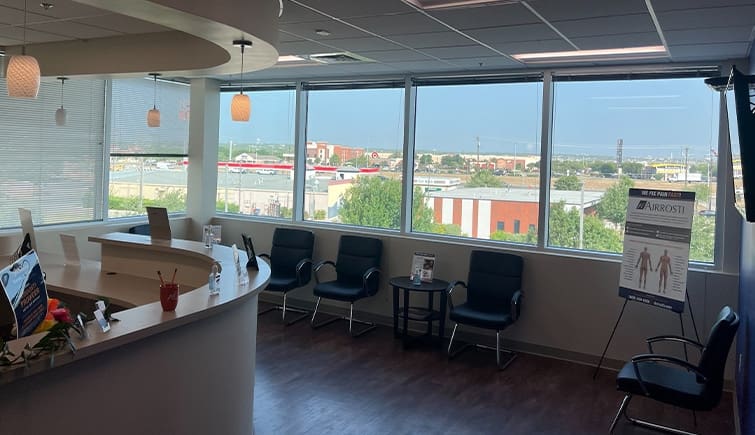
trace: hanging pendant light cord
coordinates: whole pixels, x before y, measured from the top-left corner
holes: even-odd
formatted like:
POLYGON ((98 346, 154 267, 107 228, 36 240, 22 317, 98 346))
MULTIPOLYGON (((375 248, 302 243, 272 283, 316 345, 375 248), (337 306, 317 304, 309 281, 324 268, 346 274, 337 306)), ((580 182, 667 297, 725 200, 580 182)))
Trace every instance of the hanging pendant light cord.
POLYGON ((61 108, 63 108, 64 104, 64 86, 65 80, 63 79, 61 79, 61 108))
POLYGON ((153 76, 154 80, 154 89, 153 106, 153 110, 157 109, 156 108, 156 99, 157 81, 157 75, 155 75, 153 76))
POLYGON ((24 0, 24 15, 23 36, 22 55, 26 55, 26 37, 27 17, 27 1, 29 0, 24 0))
POLYGON ((243 96, 244 86, 243 78, 244 68, 244 50, 245 46, 242 42, 241 49, 241 75, 240 73, 241 79, 241 89, 240 94, 242 94, 243 96))

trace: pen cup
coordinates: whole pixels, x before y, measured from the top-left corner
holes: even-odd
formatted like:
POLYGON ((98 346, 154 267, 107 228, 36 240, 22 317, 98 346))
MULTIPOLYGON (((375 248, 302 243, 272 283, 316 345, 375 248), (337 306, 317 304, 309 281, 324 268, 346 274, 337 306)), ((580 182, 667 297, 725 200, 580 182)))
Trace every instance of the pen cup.
POLYGON ((160 285, 160 300, 162 307, 164 311, 174 311, 177 305, 179 294, 179 285, 176 283, 165 283, 160 285))

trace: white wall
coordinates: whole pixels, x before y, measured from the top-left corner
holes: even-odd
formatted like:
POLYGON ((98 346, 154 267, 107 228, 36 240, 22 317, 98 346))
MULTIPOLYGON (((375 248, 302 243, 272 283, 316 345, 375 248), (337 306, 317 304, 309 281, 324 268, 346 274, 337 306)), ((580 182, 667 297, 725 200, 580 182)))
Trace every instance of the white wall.
MULTIPOLYGON (((517 252, 525 258, 523 284, 524 298, 522 315, 519 321, 502 334, 513 341, 512 345, 528 351, 591 363, 597 362, 624 302, 618 295, 618 276, 620 263, 543 253, 517 252)), ((475 248, 474 243, 440 243, 387 234, 379 236, 384 244, 380 292, 374 297, 357 302, 354 309, 368 316, 376 315, 385 322, 392 314, 392 292, 388 284, 389 277, 409 274, 412 252, 419 251, 435 252, 436 256, 436 277, 450 281, 467 279, 469 252, 475 248)), ((607 356, 614 365, 646 350, 645 338, 656 335, 680 333, 679 316, 675 313, 637 303, 629 303, 607 356)), ((702 342, 707 339, 706 334, 721 307, 727 304, 737 308, 737 275, 691 271, 688 279, 689 293, 702 342)), ((222 224, 223 244, 240 243, 240 235, 243 231, 253 237, 256 253, 269 252, 276 223, 256 222, 226 217, 216 217, 212 223, 222 224)), ((310 226, 315 235, 314 260, 335 259, 341 230, 310 226)), ((314 280, 307 288, 296 291, 289 296, 311 304, 314 300, 311 291, 314 280)), ((323 300, 320 307, 336 311, 348 305, 323 300)), ((687 336, 693 336, 689 315, 685 312, 684 319, 687 336)), ((728 379, 733 377, 732 367, 728 367, 728 379)), ((464 293, 460 289, 458 299, 463 301, 464 293)), ((419 298, 411 304, 427 303, 419 298)))

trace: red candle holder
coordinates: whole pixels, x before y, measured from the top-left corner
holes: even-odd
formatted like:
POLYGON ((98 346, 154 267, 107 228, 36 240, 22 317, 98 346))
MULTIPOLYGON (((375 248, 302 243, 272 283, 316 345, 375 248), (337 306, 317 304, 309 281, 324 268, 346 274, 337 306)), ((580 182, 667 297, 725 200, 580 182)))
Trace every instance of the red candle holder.
POLYGON ((177 305, 179 294, 179 285, 176 283, 165 283, 160 285, 160 300, 162 307, 164 311, 174 311, 177 305))

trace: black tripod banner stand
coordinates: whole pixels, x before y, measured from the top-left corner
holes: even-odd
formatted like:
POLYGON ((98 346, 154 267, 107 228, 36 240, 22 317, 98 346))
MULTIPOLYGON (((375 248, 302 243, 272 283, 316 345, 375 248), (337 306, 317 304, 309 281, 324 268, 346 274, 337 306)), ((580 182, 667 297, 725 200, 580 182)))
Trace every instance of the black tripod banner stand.
MULTIPOLYGON (((612 331, 605 346, 595 370, 593 376, 593 380, 596 379, 610 345, 621 320, 628 303, 633 299, 625 298, 622 307, 612 331)), ((691 300, 687 289, 685 289, 686 299, 690 316, 696 339, 699 343, 700 339, 693 312, 691 300)), ((678 311, 677 313, 679 317, 681 330, 681 336, 684 337, 685 333, 683 317, 683 311, 678 311)), ((685 360, 688 360, 687 345, 684 343, 684 348, 685 360)))

